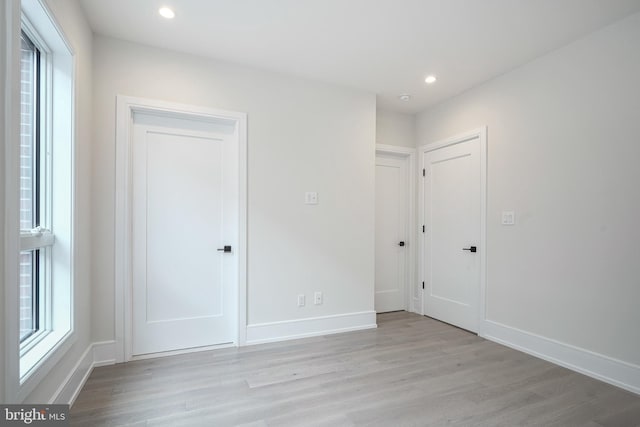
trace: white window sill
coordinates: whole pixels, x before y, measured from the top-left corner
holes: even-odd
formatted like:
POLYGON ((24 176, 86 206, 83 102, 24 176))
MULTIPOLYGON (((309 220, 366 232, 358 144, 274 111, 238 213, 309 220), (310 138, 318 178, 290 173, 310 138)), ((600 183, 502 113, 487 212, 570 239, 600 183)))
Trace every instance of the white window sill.
POLYGON ((33 386, 40 382, 49 371, 64 355, 71 346, 73 339, 73 335, 71 331, 52 331, 43 336, 25 352, 20 358, 20 380, 21 388, 25 387, 33 383, 33 386))

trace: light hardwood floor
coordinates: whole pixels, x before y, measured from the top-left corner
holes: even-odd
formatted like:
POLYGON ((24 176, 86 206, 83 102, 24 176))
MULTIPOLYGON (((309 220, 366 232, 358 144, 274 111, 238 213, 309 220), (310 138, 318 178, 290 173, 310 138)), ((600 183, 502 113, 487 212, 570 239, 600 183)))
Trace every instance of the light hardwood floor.
POLYGON ((71 424, 75 426, 252 426, 469 426, 640 426, 640 396, 631 393, 494 343, 435 320, 404 312, 378 315, 378 329, 248 347, 217 350, 134 362, 95 369, 71 410, 71 424))

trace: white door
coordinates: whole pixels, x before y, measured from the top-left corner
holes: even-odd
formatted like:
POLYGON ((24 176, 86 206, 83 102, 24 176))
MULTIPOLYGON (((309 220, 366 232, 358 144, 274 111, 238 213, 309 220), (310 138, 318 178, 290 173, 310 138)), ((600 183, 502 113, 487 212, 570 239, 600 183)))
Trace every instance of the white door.
POLYGON ((408 257, 407 253, 408 197, 409 182, 408 169, 408 157, 401 157, 378 154, 376 158, 376 173, 375 247, 375 308, 378 313, 406 309, 406 283, 408 276, 407 265, 408 257))
POLYGON ((234 131, 223 126, 192 119, 162 117, 144 114, 134 114, 132 153, 132 354, 137 355, 193 348, 233 342, 236 325, 237 257, 235 250, 238 240, 238 147, 235 139, 230 136, 234 131), (218 251, 225 246, 231 246, 231 252, 218 251))
POLYGON ((474 332, 478 331, 480 283, 481 209, 481 140, 477 137, 459 143, 423 153, 424 181, 424 222, 425 226, 424 239, 424 276, 425 280, 424 305, 426 315, 474 332))

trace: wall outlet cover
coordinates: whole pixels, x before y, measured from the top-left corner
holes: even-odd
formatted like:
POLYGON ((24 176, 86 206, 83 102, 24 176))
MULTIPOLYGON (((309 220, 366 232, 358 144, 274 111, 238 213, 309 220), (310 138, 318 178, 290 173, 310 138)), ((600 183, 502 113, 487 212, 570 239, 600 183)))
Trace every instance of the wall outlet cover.
POLYGON ((501 224, 504 225, 515 225, 515 212, 513 211, 503 211, 502 213, 502 217, 501 224))
POLYGON ((318 193, 316 192, 306 192, 305 195, 305 204, 313 205, 318 204, 318 193))

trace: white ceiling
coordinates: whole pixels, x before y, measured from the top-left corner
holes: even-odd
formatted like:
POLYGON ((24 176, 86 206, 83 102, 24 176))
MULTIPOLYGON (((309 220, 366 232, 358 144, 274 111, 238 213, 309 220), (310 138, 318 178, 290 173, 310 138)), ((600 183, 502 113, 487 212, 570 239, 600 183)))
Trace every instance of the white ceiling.
POLYGON ((628 15, 640 11, 640 0, 81 0, 95 33, 122 39, 343 85, 376 93, 379 107, 404 112, 420 111, 628 15), (158 8, 165 5, 172 7, 177 15, 169 22, 158 15, 158 8), (430 73, 439 77, 434 85, 425 85, 424 79, 430 73), (397 96, 403 93, 412 94, 410 102, 400 101, 397 96))

